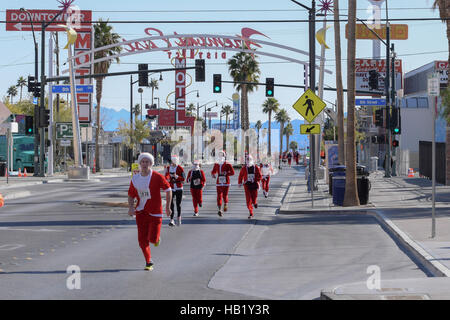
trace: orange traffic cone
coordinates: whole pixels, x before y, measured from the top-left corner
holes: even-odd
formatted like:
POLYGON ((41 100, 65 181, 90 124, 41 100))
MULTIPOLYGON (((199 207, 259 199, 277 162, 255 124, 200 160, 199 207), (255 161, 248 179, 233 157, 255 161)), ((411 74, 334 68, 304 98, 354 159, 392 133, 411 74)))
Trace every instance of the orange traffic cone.
POLYGON ((18 177, 22 177, 21 170, 21 168, 19 168, 19 170, 18 177))
POLYGON ((409 168, 408 173, 408 177, 414 177, 414 172, 413 168, 409 168))
POLYGON ((27 177, 27 172, 26 168, 24 168, 24 172, 23 177, 27 177))

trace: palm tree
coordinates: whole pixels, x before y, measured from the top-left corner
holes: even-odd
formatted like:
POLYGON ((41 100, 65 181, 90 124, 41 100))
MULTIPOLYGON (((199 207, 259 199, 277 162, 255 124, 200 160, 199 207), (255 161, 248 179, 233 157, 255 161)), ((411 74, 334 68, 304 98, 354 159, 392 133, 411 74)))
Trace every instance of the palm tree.
POLYGON ((27 81, 22 75, 18 80, 16 86, 20 88, 20 96, 19 103, 22 99, 22 90, 24 86, 27 86, 27 81))
MULTIPOLYGON (((228 61, 228 68, 231 76, 236 83, 235 86, 237 90, 241 92, 241 128, 245 131, 249 129, 249 122, 248 99, 248 93, 257 89, 257 85, 238 83, 236 82, 259 82, 259 77, 260 73, 259 64, 256 60, 256 56, 245 52, 239 52, 230 59, 228 61)), ((248 145, 247 140, 244 145, 246 150, 248 150, 248 145)))
POLYGON ((263 109, 262 111, 268 115, 268 156, 271 156, 271 119, 272 113, 277 113, 278 111, 279 105, 278 101, 274 98, 269 98, 262 104, 263 109))
MULTIPOLYGON (((120 35, 112 31, 113 27, 108 25, 108 21, 104 21, 100 18, 98 23, 94 24, 95 35, 94 44, 95 48, 96 48, 119 43, 121 38, 120 35)), ((102 96, 103 81, 105 77, 96 77, 96 98, 97 102, 96 119, 97 126, 96 131, 96 148, 95 152, 96 166, 96 171, 100 171, 99 154, 99 137, 101 128, 100 127, 100 104, 102 96)), ((98 59, 115 55, 121 52, 122 48, 119 46, 95 52, 95 59, 98 59)), ((94 74, 107 73, 113 60, 106 60, 95 64, 94 65, 94 74)), ((118 64, 119 58, 117 56, 115 59, 118 64)))
POLYGON ((228 124, 229 115, 233 113, 233 108, 229 105, 225 105, 227 106, 223 106, 221 110, 222 114, 226 115, 225 116, 225 125, 224 134, 223 145, 223 149, 227 148, 226 147, 226 139, 228 124))
POLYGON ((260 151, 259 145, 260 129, 262 128, 262 124, 261 120, 258 120, 255 125, 255 127, 257 131, 257 159, 258 163, 260 160, 260 156, 259 149, 260 151))
POLYGON ((280 143, 279 164, 279 168, 281 168, 281 157, 283 146, 283 137, 284 127, 285 123, 290 121, 290 118, 286 110, 284 109, 282 109, 278 111, 275 117, 275 119, 280 125, 280 143))
POLYGON ((190 116, 195 116, 196 118, 196 115, 194 115, 194 111, 197 109, 194 103, 190 103, 186 109, 187 115, 190 116))
POLYGON ((18 92, 17 91, 17 87, 15 86, 10 86, 7 91, 7 95, 11 98, 10 99, 11 104, 13 104, 13 97, 15 97, 16 96, 18 92))
POLYGON ((289 139, 291 135, 293 135, 294 130, 293 129, 291 122, 289 122, 285 127, 283 133, 286 137, 286 151, 289 152, 289 147, 290 147, 289 143, 289 139))
POLYGON ((149 87, 151 87, 152 91, 152 97, 151 104, 155 103, 154 102, 154 92, 155 88, 157 91, 159 88, 159 84, 158 80, 154 79, 151 79, 150 84, 149 82, 149 87))
POLYGON ((334 9, 334 36, 335 40, 336 74, 337 110, 338 143, 338 160, 340 164, 344 164, 345 162, 344 132, 344 102, 343 89, 342 76, 341 53, 340 26, 339 17, 339 1, 333 1, 334 9))
POLYGON ((343 206, 359 206, 359 200, 357 192, 356 163, 355 132, 355 66, 356 44, 356 1, 352 0, 348 0, 348 26, 347 71, 347 104, 347 129, 346 152, 346 175, 345 192, 343 206))

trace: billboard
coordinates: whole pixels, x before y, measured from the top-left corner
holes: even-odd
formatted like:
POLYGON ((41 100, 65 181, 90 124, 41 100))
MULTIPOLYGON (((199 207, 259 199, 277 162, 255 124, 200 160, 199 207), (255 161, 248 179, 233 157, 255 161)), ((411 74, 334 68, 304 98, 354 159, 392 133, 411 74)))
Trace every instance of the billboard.
MULTIPOLYGON (((367 91, 372 91, 376 94, 384 94, 385 90, 385 85, 384 81, 386 74, 386 60, 382 59, 355 59, 356 85, 356 90, 367 91), (376 79, 375 84, 371 83, 371 79, 376 79)), ((402 61, 398 58, 395 62, 395 89, 397 90, 402 88, 402 61)), ((367 94, 358 94, 361 95, 369 95, 367 94)))

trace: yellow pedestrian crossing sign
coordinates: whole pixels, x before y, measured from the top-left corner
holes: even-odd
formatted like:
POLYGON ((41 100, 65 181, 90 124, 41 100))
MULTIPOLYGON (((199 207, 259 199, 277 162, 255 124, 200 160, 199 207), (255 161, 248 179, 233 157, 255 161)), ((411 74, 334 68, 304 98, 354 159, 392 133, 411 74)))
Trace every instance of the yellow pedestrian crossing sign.
POLYGON ((300 125, 300 133, 303 134, 320 134, 320 124, 304 124, 300 125))
POLYGON ((326 105, 314 92, 309 89, 304 92, 304 94, 294 103, 293 108, 308 122, 312 122, 325 107, 326 105))

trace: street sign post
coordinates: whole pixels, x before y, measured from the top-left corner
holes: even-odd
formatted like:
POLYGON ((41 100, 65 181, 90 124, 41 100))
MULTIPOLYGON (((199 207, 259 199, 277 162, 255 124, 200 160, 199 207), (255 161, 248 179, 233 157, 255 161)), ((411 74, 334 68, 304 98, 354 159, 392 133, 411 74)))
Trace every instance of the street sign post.
POLYGON ((436 130, 437 103, 437 98, 439 95, 440 88, 439 77, 439 73, 432 73, 428 78, 428 85, 427 90, 428 94, 434 101, 433 117, 432 126, 432 232, 431 237, 434 238, 436 234, 435 204, 436 186, 435 179, 436 181, 436 164, 435 166, 436 158, 436 144, 435 140, 436 130))

